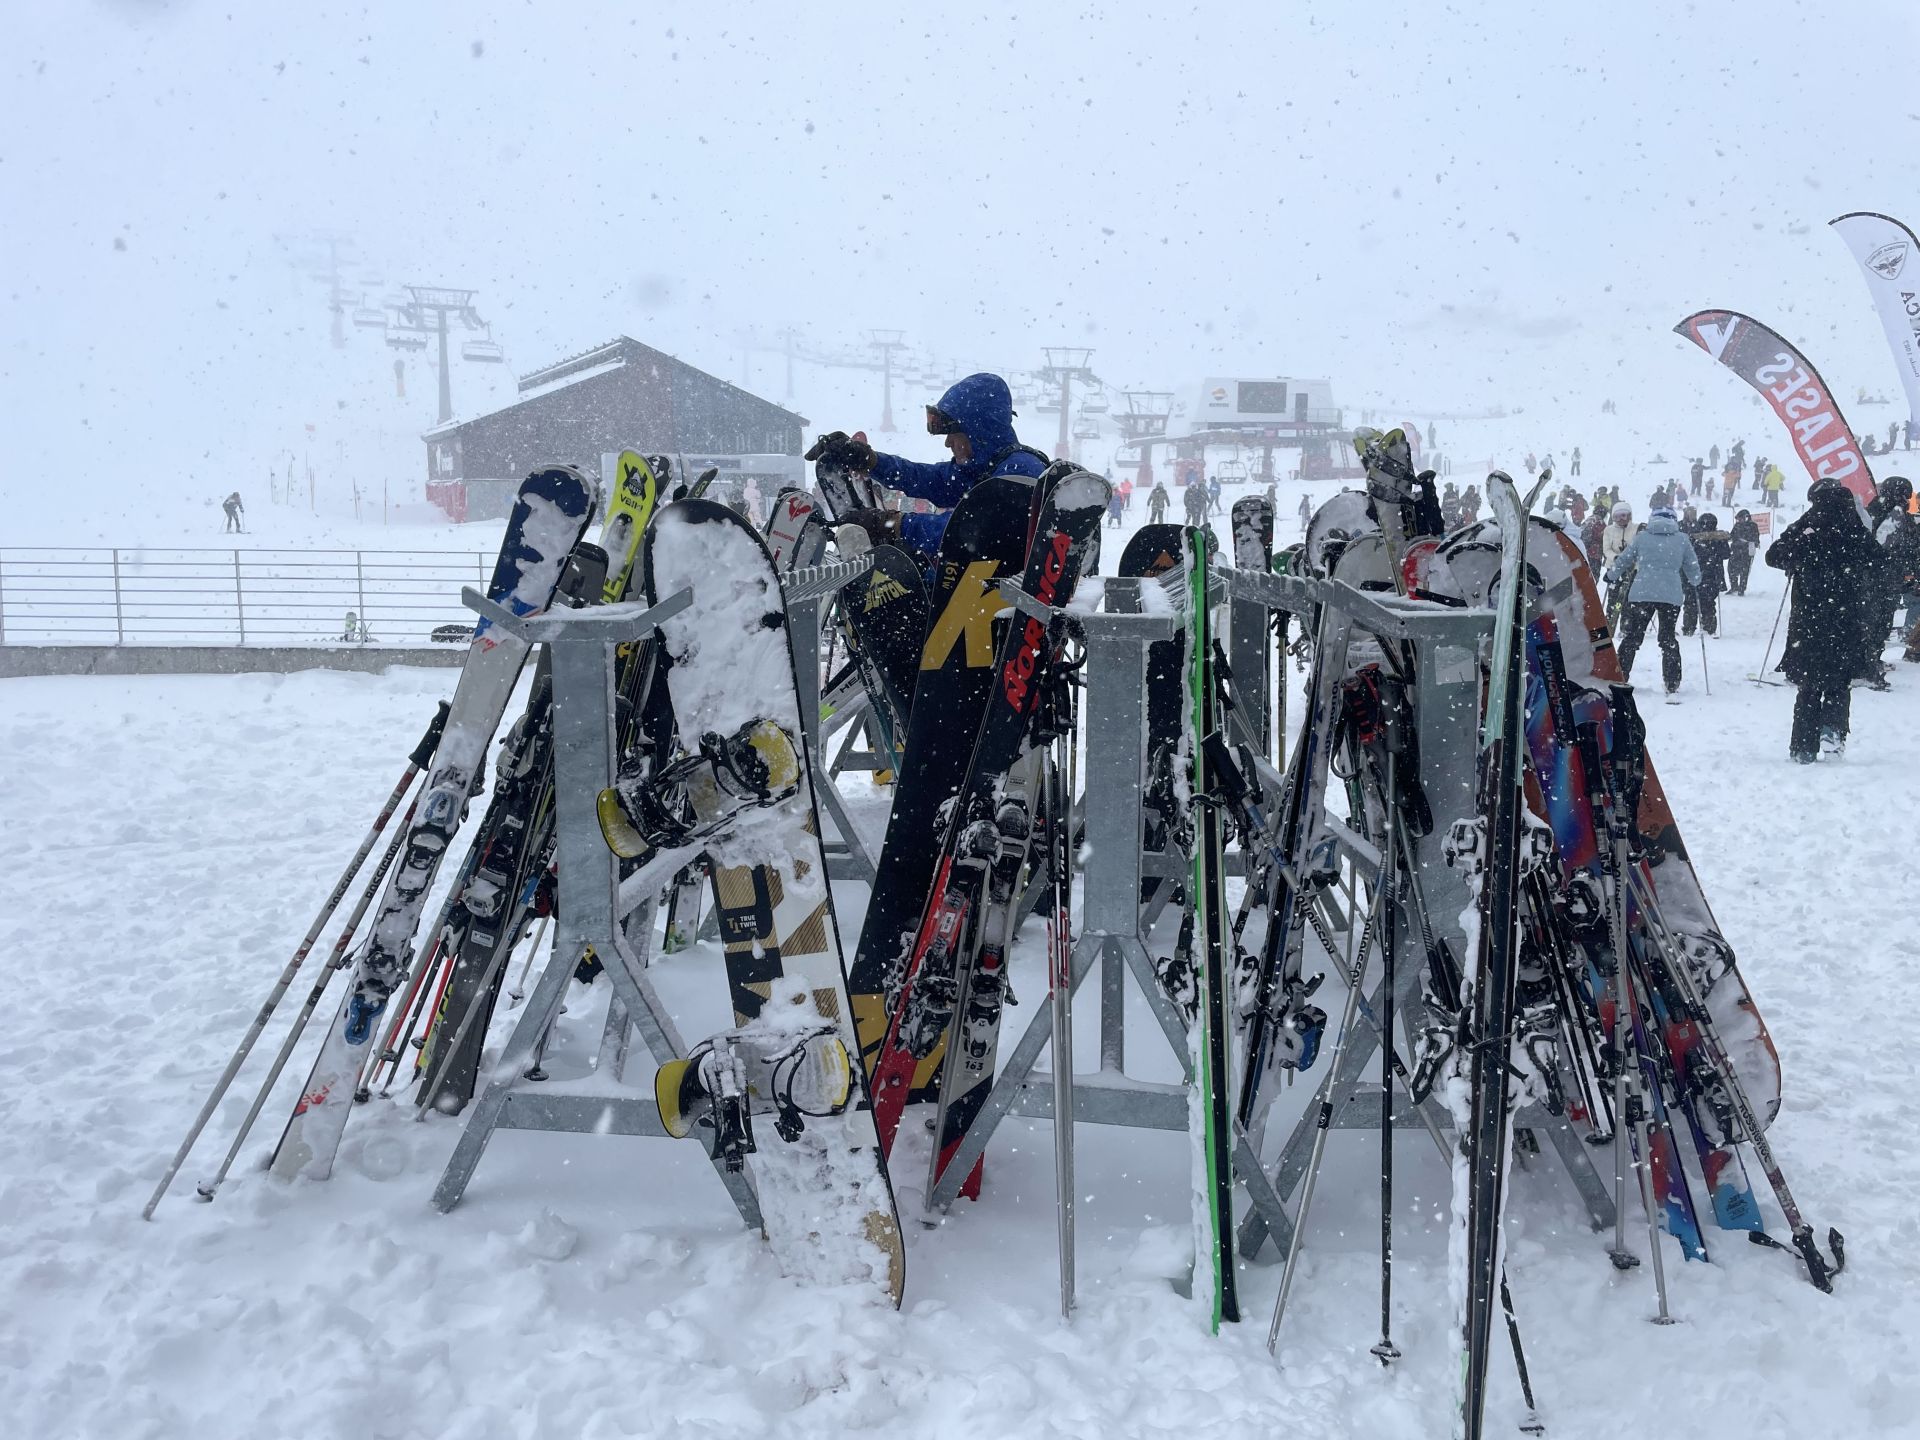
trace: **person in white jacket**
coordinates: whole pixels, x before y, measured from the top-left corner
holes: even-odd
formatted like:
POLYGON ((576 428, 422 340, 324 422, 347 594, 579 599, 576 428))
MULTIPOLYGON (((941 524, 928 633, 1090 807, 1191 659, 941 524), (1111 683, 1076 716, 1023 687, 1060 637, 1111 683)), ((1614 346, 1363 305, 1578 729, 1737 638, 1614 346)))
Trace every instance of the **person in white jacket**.
POLYGON ((1602 558, 1604 568, 1610 568, 1633 539, 1632 512, 1631 507, 1623 502, 1612 506, 1609 523, 1602 534, 1602 558))

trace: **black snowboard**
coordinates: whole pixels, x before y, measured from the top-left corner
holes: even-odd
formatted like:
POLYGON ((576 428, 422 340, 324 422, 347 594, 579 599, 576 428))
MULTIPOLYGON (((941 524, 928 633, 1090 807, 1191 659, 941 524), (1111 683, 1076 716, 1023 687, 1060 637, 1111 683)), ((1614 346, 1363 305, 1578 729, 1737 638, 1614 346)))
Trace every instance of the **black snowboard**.
MULTIPOLYGON (((849 977, 849 991, 864 1064, 870 1067, 884 1040, 889 1020, 884 993, 890 968, 922 918, 944 829, 937 821, 941 807, 957 793, 965 777, 992 684, 1001 625, 992 618, 1005 607, 996 587, 1000 577, 1019 574, 1025 559, 1034 480, 1003 475, 979 482, 959 501, 944 532, 930 611, 933 618, 922 650, 896 790, 871 897, 849 977)), ((926 1080, 938 1070, 930 1058, 926 1080)))
POLYGON ((844 587, 839 602, 864 680, 889 739, 897 747, 907 734, 929 614, 929 598, 920 566, 904 550, 886 544, 873 550, 873 569, 844 587))
MULTIPOLYGON (((1185 633, 1181 630, 1172 638, 1152 643, 1148 650, 1146 691, 1148 778, 1146 805, 1145 849, 1156 856, 1167 853, 1170 820, 1176 808, 1174 793, 1174 752, 1181 730, 1184 700, 1185 633)), ((1168 523, 1146 525, 1134 534, 1122 552, 1117 573, 1119 577, 1155 577, 1181 566, 1186 543, 1184 526, 1168 523)), ((1151 896, 1159 881, 1150 875, 1142 880, 1143 901, 1151 896)))

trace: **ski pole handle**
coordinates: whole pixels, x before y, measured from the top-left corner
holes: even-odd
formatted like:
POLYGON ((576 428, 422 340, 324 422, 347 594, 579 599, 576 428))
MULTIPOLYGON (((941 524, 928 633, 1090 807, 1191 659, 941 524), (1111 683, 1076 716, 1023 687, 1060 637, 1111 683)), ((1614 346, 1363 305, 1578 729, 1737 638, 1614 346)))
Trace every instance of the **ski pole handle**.
POLYGON ((450 709, 450 702, 443 700, 439 704, 435 714, 418 743, 409 756, 410 764, 417 770, 424 770, 428 768, 439 744, 450 709))

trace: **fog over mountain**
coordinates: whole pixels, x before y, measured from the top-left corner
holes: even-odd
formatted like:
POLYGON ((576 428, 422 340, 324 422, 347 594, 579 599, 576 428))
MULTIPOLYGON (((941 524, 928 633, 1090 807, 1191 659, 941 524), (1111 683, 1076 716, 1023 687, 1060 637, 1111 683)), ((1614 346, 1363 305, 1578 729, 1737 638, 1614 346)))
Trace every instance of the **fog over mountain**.
MULTIPOLYGON (((127 489, 251 475, 302 444, 401 447, 412 466, 432 414, 433 372, 414 359, 404 401, 377 335, 330 348, 325 286, 311 277, 316 234, 351 240, 346 280, 471 286, 510 363, 459 368, 455 403, 466 414, 510 393, 511 374, 625 332, 737 380, 744 328, 771 344, 791 325, 823 344, 853 346, 878 325, 959 369, 1037 364, 1043 344, 1090 345, 1104 377, 1171 388, 1210 374, 1328 375, 1342 399, 1440 411, 1522 406, 1591 415, 1600 403, 1749 405, 1669 328, 1706 304, 1746 309, 1800 342, 1842 396, 1893 387, 1882 339, 1850 258, 1824 222, 1847 209, 1920 210, 1920 104, 1907 96, 1920 19, 1903 0, 1629 3, 1583 9, 1518 4, 1054 7, 724 4, 245 7, 118 2, 19 8, 0 65, 0 351, 9 487, 76 461, 127 489)), ((815 371, 799 383, 834 408, 878 386, 815 371)), ((746 375, 782 399, 779 357, 758 355, 746 375)))

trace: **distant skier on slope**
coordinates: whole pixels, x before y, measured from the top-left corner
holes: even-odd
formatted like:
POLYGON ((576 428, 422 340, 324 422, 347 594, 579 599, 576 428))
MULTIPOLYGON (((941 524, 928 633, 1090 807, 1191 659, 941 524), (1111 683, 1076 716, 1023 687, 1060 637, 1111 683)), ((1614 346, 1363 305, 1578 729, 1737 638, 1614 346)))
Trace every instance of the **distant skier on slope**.
POLYGON ((1188 525, 1203 529, 1207 523, 1209 504, 1206 483, 1197 478, 1190 480, 1182 497, 1188 525))
POLYGON ((1745 595, 1753 559, 1761 549, 1761 534, 1748 509, 1737 510, 1734 522, 1729 532, 1731 546, 1728 561, 1729 594, 1745 595))
POLYGON ((1809 489, 1809 511, 1786 528, 1767 550, 1766 563, 1792 576, 1787 642, 1777 668, 1798 687, 1789 746, 1790 759, 1805 764, 1842 755, 1850 728, 1850 682, 1869 674, 1866 647, 1861 644, 1863 585, 1877 573, 1882 559, 1872 538, 1861 523, 1852 493, 1836 480, 1820 480, 1809 489))
POLYGON ((1156 480, 1148 497, 1149 522, 1155 524, 1163 523, 1167 509, 1170 503, 1170 497, 1163 483, 1156 480))
POLYGON ((1691 637, 1698 625, 1709 635, 1720 635, 1718 599, 1727 588, 1726 568, 1731 548, 1729 536, 1718 531, 1717 518, 1711 511, 1700 515, 1691 539, 1701 570, 1701 580, 1688 594, 1688 603, 1683 620, 1683 633, 1691 637))
POLYGON ((223 533, 243 533, 244 507, 239 492, 235 490, 223 501, 222 506, 226 519, 223 533))
POLYGON ((1000 474, 1038 478, 1050 463, 1043 453, 1021 443, 1014 431, 1011 391, 1002 377, 982 371, 959 380, 927 409, 927 433, 943 436, 952 459, 929 464, 875 451, 869 443, 838 431, 819 437, 803 458, 839 464, 856 473, 870 474, 878 485, 929 501, 937 510, 920 516, 879 509, 854 511, 840 520, 861 526, 876 543, 899 543, 928 561, 935 557, 951 508, 977 482, 1000 474))
POLYGON ((1676 626, 1685 597, 1685 586, 1701 584, 1701 567, 1690 540, 1680 532, 1678 518, 1670 507, 1654 509, 1645 528, 1631 541, 1606 572, 1609 583, 1618 583, 1629 566, 1633 572, 1626 607, 1618 658, 1623 672, 1630 681, 1634 659, 1650 624, 1657 620, 1664 686, 1669 697, 1677 691, 1682 679, 1682 660, 1676 626))

